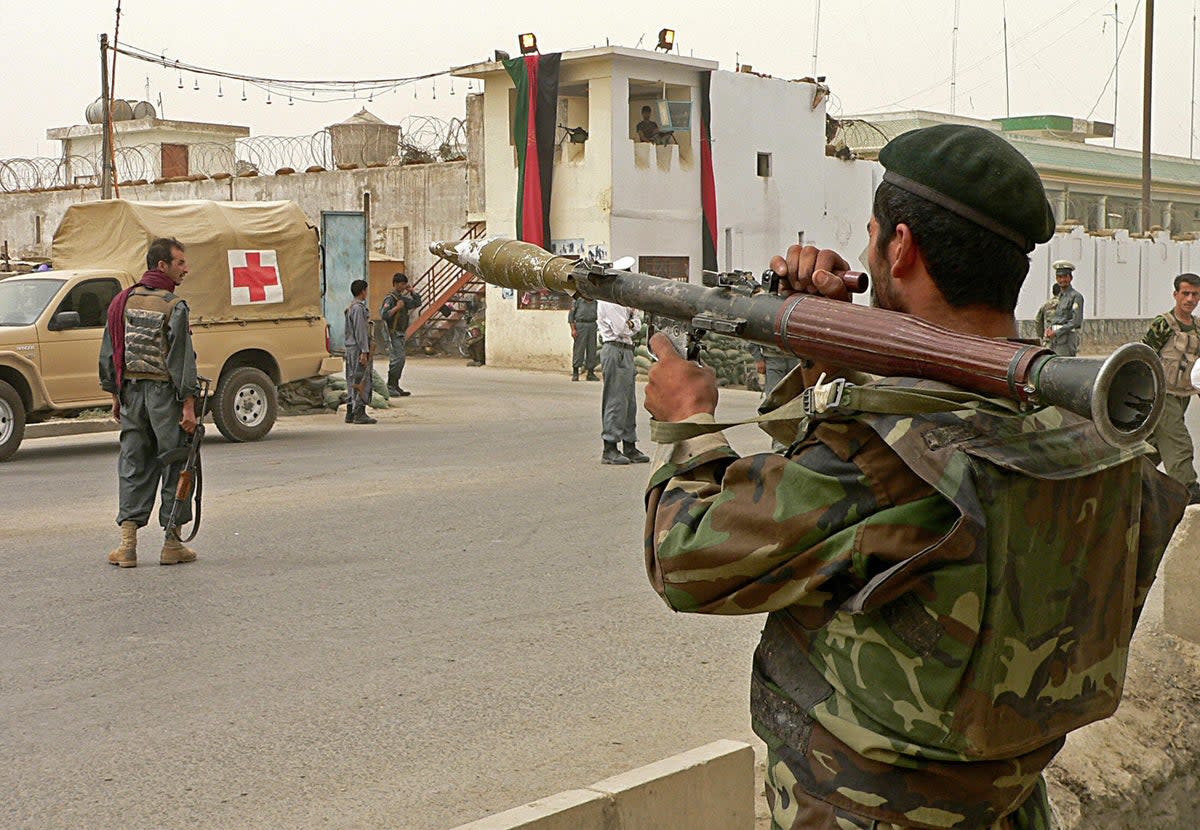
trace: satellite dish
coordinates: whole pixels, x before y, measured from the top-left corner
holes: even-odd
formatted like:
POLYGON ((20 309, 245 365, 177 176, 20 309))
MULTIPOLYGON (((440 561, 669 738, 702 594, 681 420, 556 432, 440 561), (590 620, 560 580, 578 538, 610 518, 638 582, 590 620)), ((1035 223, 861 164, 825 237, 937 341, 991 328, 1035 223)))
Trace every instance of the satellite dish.
POLYGON ((624 271, 631 271, 636 264, 636 260, 631 256, 626 256, 620 258, 613 262, 611 267, 613 270, 624 271))

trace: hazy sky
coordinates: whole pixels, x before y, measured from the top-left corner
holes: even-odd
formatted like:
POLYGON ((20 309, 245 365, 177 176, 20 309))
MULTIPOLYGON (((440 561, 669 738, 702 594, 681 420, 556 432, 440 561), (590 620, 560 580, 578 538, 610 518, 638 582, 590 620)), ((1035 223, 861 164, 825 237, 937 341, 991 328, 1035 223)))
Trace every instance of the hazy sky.
MULTIPOLYGON (((652 48, 662 26, 675 28, 680 52, 719 61, 722 69, 733 69, 738 59, 774 76, 796 79, 812 72, 816 0, 765 0, 744 4, 698 0, 677 4, 639 0, 478 3, 281 0, 201 0, 193 3, 123 0, 119 41, 193 64, 247 74, 300 79, 356 79, 411 76, 487 59, 497 47, 516 54, 516 34, 535 31, 543 53, 610 44, 652 48)), ((1006 114, 1003 20, 1007 9, 1010 114, 1052 113, 1112 121, 1114 44, 1114 6, 1120 17, 1119 37, 1125 42, 1117 76, 1119 146, 1140 148, 1145 0, 959 0, 955 112, 988 119, 1006 114)), ((824 0, 820 5, 817 69, 832 87, 831 114, 918 108, 950 112, 955 0, 824 0)), ((0 100, 0 158, 58 155, 59 143, 45 139, 46 128, 83 123, 84 108, 99 95, 98 34, 113 31, 116 0, 0 0, 0 24, 5 32, 0 100)), ((364 106, 391 123, 409 115, 463 116, 465 82, 449 78, 424 81, 375 98, 316 104, 297 99, 294 107, 251 86, 243 103, 240 84, 224 84, 221 99, 214 80, 184 75, 182 90, 176 72, 122 57, 117 63, 117 97, 161 99, 163 117, 246 125, 256 135, 305 135, 342 120, 364 106)), ((1183 156, 1189 155, 1195 0, 1156 0, 1153 150, 1183 156)))

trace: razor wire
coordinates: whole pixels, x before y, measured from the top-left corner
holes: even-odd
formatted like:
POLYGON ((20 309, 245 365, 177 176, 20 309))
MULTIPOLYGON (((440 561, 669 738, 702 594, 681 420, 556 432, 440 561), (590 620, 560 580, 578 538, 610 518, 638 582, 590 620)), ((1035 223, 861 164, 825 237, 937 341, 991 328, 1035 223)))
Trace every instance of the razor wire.
MULTIPOLYGON (((274 174, 279 171, 301 172, 461 161, 467 156, 467 129, 463 119, 446 120, 429 116, 408 116, 394 129, 381 129, 375 125, 336 125, 306 136, 252 136, 229 143, 212 142, 186 144, 186 178, 225 177, 274 174)), ((18 192, 100 185, 102 168, 99 151, 90 155, 0 159, 0 192, 18 192)), ((156 182, 163 180, 163 145, 159 144, 118 145, 114 150, 114 180, 119 186, 156 182)))

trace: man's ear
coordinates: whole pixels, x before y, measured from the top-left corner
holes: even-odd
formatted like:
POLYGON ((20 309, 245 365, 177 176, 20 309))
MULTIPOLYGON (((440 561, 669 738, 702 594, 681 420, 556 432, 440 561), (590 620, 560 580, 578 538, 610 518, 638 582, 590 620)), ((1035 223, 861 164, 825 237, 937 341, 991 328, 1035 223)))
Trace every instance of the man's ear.
POLYGON ((891 276, 902 279, 912 274, 913 270, 921 264, 920 254, 911 228, 906 223, 897 223, 892 239, 888 245, 891 263, 891 276))

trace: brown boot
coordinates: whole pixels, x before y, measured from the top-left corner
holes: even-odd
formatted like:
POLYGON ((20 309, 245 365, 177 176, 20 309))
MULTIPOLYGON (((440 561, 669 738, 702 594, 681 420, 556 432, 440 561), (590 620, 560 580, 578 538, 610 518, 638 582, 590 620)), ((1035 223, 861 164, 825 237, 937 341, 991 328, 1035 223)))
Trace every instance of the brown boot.
POLYGON ((197 557, 196 553, 181 542, 177 534, 169 533, 166 537, 160 556, 160 565, 171 565, 195 561, 197 557))
POLYGON ((135 521, 127 520, 120 523, 121 537, 120 545, 108 555, 107 561, 111 564, 124 568, 131 568, 137 566, 136 549, 136 538, 138 527, 135 521))

